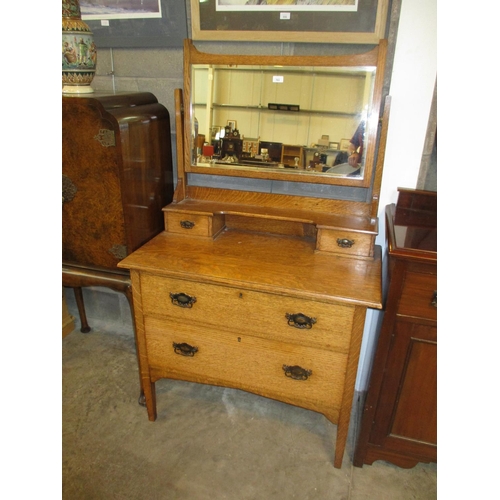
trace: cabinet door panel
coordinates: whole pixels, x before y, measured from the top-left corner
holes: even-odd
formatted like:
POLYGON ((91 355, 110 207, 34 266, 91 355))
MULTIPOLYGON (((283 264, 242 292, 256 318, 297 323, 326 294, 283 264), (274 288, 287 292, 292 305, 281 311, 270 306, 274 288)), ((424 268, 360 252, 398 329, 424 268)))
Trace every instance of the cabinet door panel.
POLYGON ((86 265, 113 268, 126 255, 114 255, 114 249, 126 247, 125 221, 120 188, 120 171, 122 163, 117 124, 102 116, 104 112, 98 105, 92 106, 87 99, 74 98, 63 100, 62 155, 62 163, 63 183, 67 182, 72 188, 74 196, 64 201, 62 212, 63 221, 62 243, 63 247, 62 256, 64 261, 86 265), (102 140, 95 139, 105 132, 109 134, 109 143, 103 145, 102 140))
POLYGON ((435 410, 437 397, 437 327, 401 321, 397 321, 395 327, 395 332, 386 371, 380 392, 380 397, 376 412, 370 441, 379 445, 385 444, 387 438, 401 442, 406 440, 436 445, 436 414, 435 410))
POLYGON ((437 406, 436 376, 437 356, 437 344, 419 339, 412 339, 409 346, 408 360, 405 371, 394 417, 394 421, 391 431, 393 435, 402 436, 428 443, 437 444, 437 416, 435 410, 437 406), (406 417, 412 415, 411 419, 406 417))

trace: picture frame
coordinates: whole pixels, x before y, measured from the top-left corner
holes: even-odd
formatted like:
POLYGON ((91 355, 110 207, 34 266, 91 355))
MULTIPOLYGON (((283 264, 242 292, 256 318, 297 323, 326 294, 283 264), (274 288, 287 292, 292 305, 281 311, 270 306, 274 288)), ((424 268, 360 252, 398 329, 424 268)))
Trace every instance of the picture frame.
POLYGON ((232 132, 233 131, 236 129, 237 129, 237 124, 236 120, 227 120, 227 126, 230 126, 232 132))
POLYGON ((188 36, 187 9, 185 0, 160 0, 162 18, 144 18, 110 19, 104 22, 100 20, 86 20, 84 16, 81 16, 93 33, 97 50, 107 48, 182 48, 184 41, 188 36))
POLYGON ((302 6, 304 10, 287 10, 287 4, 268 11, 259 10, 259 5, 245 6, 246 10, 232 10, 229 6, 223 11, 216 11, 217 0, 190 0, 191 8, 191 35, 193 40, 246 41, 265 41, 288 42, 378 44, 380 39, 385 38, 385 32, 389 0, 357 0, 357 11, 312 11, 308 5, 302 6))
POLYGON ((329 145, 329 149, 334 150, 339 150, 339 148, 340 144, 337 142, 330 142, 329 145))
POLYGON ((350 143, 350 139, 341 139, 340 146, 340 150, 343 151, 347 151, 349 148, 350 143))

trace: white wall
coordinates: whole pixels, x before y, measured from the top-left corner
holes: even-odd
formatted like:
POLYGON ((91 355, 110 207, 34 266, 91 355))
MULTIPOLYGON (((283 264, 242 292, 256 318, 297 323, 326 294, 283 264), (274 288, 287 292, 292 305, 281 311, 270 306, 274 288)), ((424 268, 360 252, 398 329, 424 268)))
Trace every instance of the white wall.
MULTIPOLYGON (((437 0, 402 0, 400 19, 396 45, 393 71, 390 90, 391 99, 391 111, 379 208, 380 230, 376 242, 383 247, 385 261, 385 206, 397 201, 397 187, 416 188, 437 72, 437 0)), ((366 390, 373 357, 374 344, 377 338, 376 326, 380 318, 380 312, 368 310, 356 384, 356 390, 366 390)))

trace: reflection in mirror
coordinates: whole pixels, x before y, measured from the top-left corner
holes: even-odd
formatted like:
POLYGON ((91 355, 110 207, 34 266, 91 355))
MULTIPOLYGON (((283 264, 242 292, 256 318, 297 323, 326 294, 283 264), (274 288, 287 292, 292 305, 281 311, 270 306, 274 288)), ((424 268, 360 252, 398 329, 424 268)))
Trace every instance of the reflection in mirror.
POLYGON ((203 167, 276 171, 333 177, 351 177, 359 179, 364 177, 368 132, 364 126, 371 123, 369 114, 372 109, 376 67, 336 67, 193 64, 191 68, 192 90, 191 94, 192 152, 192 165, 203 167))

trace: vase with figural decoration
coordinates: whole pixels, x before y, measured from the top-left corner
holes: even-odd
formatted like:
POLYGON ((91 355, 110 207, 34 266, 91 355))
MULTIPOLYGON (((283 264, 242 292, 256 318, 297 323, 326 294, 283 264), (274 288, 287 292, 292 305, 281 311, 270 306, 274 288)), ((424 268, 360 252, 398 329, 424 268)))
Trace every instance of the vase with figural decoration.
POLYGON ((81 18, 81 12, 78 0, 62 0, 62 75, 63 93, 91 93, 95 91, 90 86, 96 71, 97 53, 93 35, 89 27, 81 18))

